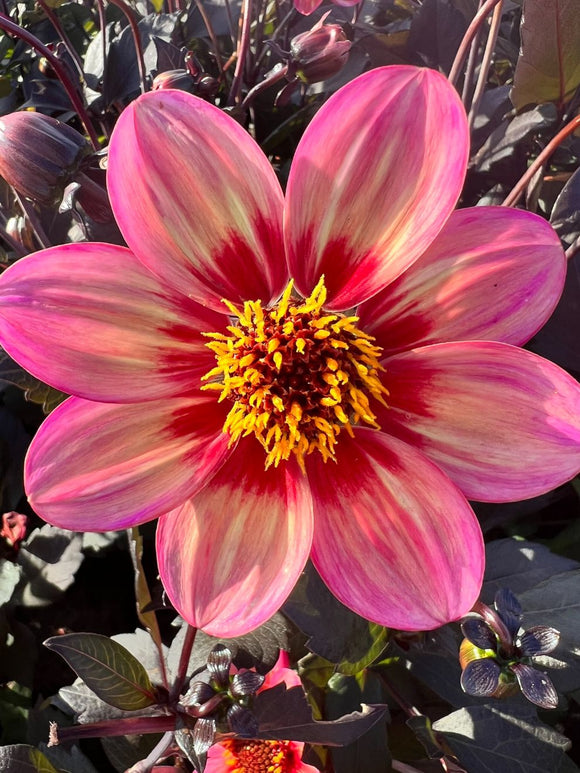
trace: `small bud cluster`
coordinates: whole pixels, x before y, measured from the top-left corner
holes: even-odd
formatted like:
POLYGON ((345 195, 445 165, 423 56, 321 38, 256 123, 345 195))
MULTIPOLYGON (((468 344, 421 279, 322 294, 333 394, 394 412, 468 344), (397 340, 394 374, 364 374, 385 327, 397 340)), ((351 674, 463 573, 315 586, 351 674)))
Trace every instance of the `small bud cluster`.
POLYGON ((525 629, 521 626, 523 615, 519 601, 509 589, 500 589, 496 594, 493 609, 483 604, 476 605, 477 612, 462 621, 461 628, 465 637, 460 648, 460 660, 462 668, 461 686, 466 693, 478 697, 505 697, 517 691, 518 687, 529 701, 545 709, 556 708, 559 700, 556 691, 548 675, 532 666, 533 658, 550 653, 558 646, 560 635, 555 628, 540 625, 525 629))

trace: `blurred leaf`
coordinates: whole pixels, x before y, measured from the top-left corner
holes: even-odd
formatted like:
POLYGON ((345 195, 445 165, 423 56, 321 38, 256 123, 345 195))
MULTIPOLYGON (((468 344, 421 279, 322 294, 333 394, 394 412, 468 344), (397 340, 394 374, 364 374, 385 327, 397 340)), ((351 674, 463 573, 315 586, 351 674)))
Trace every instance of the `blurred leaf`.
POLYGON ((8 355, 4 350, 0 349, 0 383, 11 384, 18 387, 24 391, 26 399, 34 403, 41 405, 46 414, 50 413, 55 407, 67 397, 66 394, 45 384, 34 377, 22 368, 13 360, 8 355))
POLYGON ((507 587, 518 596, 554 575, 578 569, 580 564, 572 560, 555 554, 542 544, 510 538, 490 542, 486 547, 486 568, 481 597, 485 603, 492 603, 496 592, 503 587, 507 587))
POLYGON ((579 770, 564 752, 571 746, 569 740, 539 721, 534 710, 527 707, 517 708, 511 707, 508 714, 499 702, 493 705, 473 706, 461 709, 435 722, 433 726, 435 731, 442 734, 461 764, 471 773, 497 773, 505 771, 511 773, 549 773, 570 773, 579 770))
POLYGON ((15 564, 13 562, 6 559, 0 559, 0 606, 10 601, 13 593, 21 577, 21 569, 15 564))
POLYGON ((566 101, 580 84, 580 15, 577 0, 524 0, 521 28, 522 50, 516 67, 511 98, 516 108, 520 109, 529 104, 566 101))
POLYGON ((362 670, 378 658, 387 645, 388 639, 387 629, 363 619, 340 603, 330 592, 323 582, 311 563, 309 563, 289 599, 284 605, 283 610, 308 638, 307 646, 310 651, 338 665, 338 669, 344 674, 354 674, 362 670))
POLYGON ((16 745, 0 747, 0 770, 4 773, 60 773, 40 751, 31 746, 21 744, 16 745))
POLYGON ((416 56, 429 67, 436 69, 441 69, 448 74, 450 70, 458 48, 467 28, 467 22, 461 11, 456 8, 451 0, 425 0, 412 20, 408 42, 408 51, 416 56))
MULTIPOLYGON (((201 631, 197 632, 194 646, 186 673, 190 674, 205 667, 209 653, 217 643, 224 643, 231 651, 237 668, 248 668, 255 667, 257 671, 264 674, 274 666, 278 658, 280 649, 292 651, 297 634, 293 626, 281 613, 277 613, 264 624, 250 633, 231 640, 214 638, 201 631)), ((184 624, 176 635, 170 647, 167 663, 169 670, 175 675, 177 669, 187 626, 184 624)))
MULTIPOLYGON (((557 111, 553 104, 541 105, 511 119, 505 120, 491 133, 470 163, 471 167, 481 173, 497 174, 499 164, 512 166, 514 155, 521 144, 537 133, 551 128, 557 120, 557 111)), ((522 163, 526 162, 525 153, 522 158, 522 163)), ((516 177, 519 170, 515 170, 516 177)))
POLYGON ((308 743, 335 746, 343 746, 354 742, 378 722, 382 720, 388 710, 384 705, 373 706, 363 705, 360 711, 355 711, 332 721, 317 721, 313 719, 312 712, 302 688, 298 687, 287 689, 285 684, 281 683, 272 688, 258 693, 253 704, 253 712, 259 723, 257 738, 303 741, 308 743))
POLYGON ((15 601, 27 606, 44 606, 55 600, 73 584, 75 575, 84 559, 82 551, 82 538, 80 534, 60 529, 47 524, 41 528, 34 531, 21 546, 18 556, 18 562, 22 568, 23 581, 16 592, 15 601))
POLYGON ((131 711, 153 705, 156 701, 150 679, 143 665, 127 650, 118 643, 105 636, 86 633, 74 633, 51 638, 45 641, 45 646, 61 655, 69 665, 96 695, 109 704, 121 709, 131 711))
POLYGON ((154 611, 147 612, 143 611, 152 601, 142 563, 143 547, 143 540, 138 527, 133 527, 130 531, 129 544, 130 552, 135 574, 135 591, 138 617, 141 623, 150 633, 158 647, 162 647, 161 636, 156 615, 154 611))
POLYGON ((146 734, 144 735, 114 736, 105 737, 100 740, 108 759, 118 773, 126 773, 133 765, 147 757, 159 741, 162 735, 159 734, 146 734))
POLYGON ((580 372, 580 339, 577 333, 577 326, 580 315, 580 254, 576 254, 568 263, 566 278, 563 292, 557 306, 549 320, 526 346, 533 351, 553 361, 578 376, 580 372))
POLYGON ((551 654, 534 658, 534 666, 540 668, 544 667, 549 669, 548 674, 559 692, 569 692, 580 688, 580 568, 553 576, 533 588, 521 593, 518 597, 524 612, 523 624, 526 629, 538 625, 546 625, 556 628, 561 634, 559 645, 551 654))
POLYGON ((552 210, 550 221, 556 231, 567 247, 573 244, 580 236, 580 169, 577 169, 571 176, 564 186, 557 199, 552 210))
POLYGON ((31 690, 12 681, 0 688, 0 743, 4 746, 27 737, 27 724, 28 714, 31 707, 31 690))
POLYGON ((93 765, 77 746, 68 747, 60 746, 47 747, 46 743, 41 743, 40 748, 43 753, 58 769, 62 773, 99 773, 93 765))
MULTIPOLYGON (((384 721, 376 724, 360 738, 345 747, 331 749, 334 773, 388 773, 391 769, 391 756, 388 748, 386 727, 384 721)), ((329 681, 325 704, 325 714, 330 720, 338 718, 362 704, 385 702, 385 698, 379 677, 372 672, 368 672, 360 679, 340 674, 333 675, 329 681)))

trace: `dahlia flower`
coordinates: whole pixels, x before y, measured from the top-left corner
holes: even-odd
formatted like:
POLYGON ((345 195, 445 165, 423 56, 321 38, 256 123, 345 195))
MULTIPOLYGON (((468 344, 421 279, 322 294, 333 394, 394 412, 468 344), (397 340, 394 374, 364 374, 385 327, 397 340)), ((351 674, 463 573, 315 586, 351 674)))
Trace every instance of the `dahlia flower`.
MULTIPOLYGON (((273 773, 319 773, 317 768, 302 762, 304 742, 280 740, 266 740, 235 738, 216 743, 209 749, 205 773, 250 773, 269 770, 273 773)), ((297 673, 289 667, 288 654, 281 649, 276 664, 267 674, 264 682, 257 692, 275 687, 279 683, 285 682, 287 689, 301 686, 301 680, 297 673)))
POLYGON ((286 600, 309 556, 331 591, 348 607, 376 623, 408 630, 431 629, 468 613, 479 593, 484 563, 481 529, 467 499, 504 501, 535 496, 573 477, 580 468, 580 388, 570 376, 550 362, 520 348, 548 318, 562 290, 566 262, 557 237, 546 221, 525 211, 480 207, 452 212, 462 188, 468 156, 468 121, 455 91, 440 73, 399 65, 368 71, 335 93, 313 118, 296 150, 285 197, 270 163, 245 129, 216 107, 181 91, 159 90, 140 97, 121 114, 110 143, 108 185, 112 206, 128 247, 93 243, 61 245, 25 257, 6 271, 0 281, 0 338, 11 356, 40 379, 73 395, 47 418, 31 445, 24 469, 31 506, 48 522, 67 529, 104 531, 129 527, 158 517, 157 549, 160 574, 169 598, 187 622, 219 637, 237 636, 261 624, 286 600))

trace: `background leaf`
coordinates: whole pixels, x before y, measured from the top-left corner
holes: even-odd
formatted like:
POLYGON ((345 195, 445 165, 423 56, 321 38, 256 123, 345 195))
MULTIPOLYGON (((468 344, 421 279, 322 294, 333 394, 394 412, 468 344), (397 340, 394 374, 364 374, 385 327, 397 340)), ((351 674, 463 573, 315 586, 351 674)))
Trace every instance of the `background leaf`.
POLYGON ((155 698, 149 677, 143 665, 131 653, 118 643, 104 636, 86 633, 76 633, 50 638, 45 642, 45 646, 61 655, 70 666, 94 693, 104 701, 118 708, 129 711, 141 709, 154 704, 155 698))
POLYGON ((21 744, 9 746, 0 747, 0 770, 4 773, 58 773, 58 771, 40 751, 31 746, 21 744))
POLYGON ((461 764, 471 773, 533 773, 572 773, 578 769, 565 753, 570 745, 568 739, 542 723, 537 718, 535 710, 525 707, 518 709, 511 707, 509 713, 504 710, 501 702, 497 701, 495 705, 474 706, 461 709, 435 722, 433 726, 434 730, 442 734, 461 764))
POLYGON ((580 83, 580 11, 577 0, 524 0, 521 28, 522 51, 516 66, 511 98, 516 108, 520 109, 529 104, 565 101, 570 98, 580 83), (560 71, 563 77, 561 81, 560 71))

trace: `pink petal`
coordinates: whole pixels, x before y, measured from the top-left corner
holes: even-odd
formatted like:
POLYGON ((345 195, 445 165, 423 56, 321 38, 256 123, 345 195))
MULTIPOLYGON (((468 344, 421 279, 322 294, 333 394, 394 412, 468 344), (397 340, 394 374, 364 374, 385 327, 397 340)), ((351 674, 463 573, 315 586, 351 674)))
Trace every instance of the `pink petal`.
POLYGON ((287 282, 287 273, 281 231, 283 195, 272 167, 256 143, 238 123, 211 104, 182 91, 158 90, 143 95, 123 110, 110 142, 108 184, 113 210, 127 243, 143 263, 181 292, 203 304, 223 310, 222 297, 234 301, 261 298, 265 303, 277 297, 287 282))
POLYGON ((340 601, 362 616, 382 625, 407 630, 429 630, 456 619, 468 612, 478 597, 484 568, 484 551, 482 535, 476 518, 464 497, 442 472, 415 449, 376 430, 358 429, 353 440, 341 434, 337 464, 323 463, 318 457, 309 459, 308 469, 315 509, 315 531, 312 558, 321 576, 340 601))
POLYGON ((305 15, 309 15, 318 8, 321 4, 323 0, 294 0, 294 8, 302 14, 305 15))
POLYGON ((541 494, 569 480, 580 470, 580 387, 568 374, 552 363, 532 353, 506 344, 490 342, 459 342, 431 346, 396 355, 385 361, 389 409, 379 411, 379 421, 384 432, 391 433, 416 446, 440 466, 470 499, 499 502, 524 499, 541 494))
POLYGON ((497 340, 514 344, 523 344, 540 329, 552 312, 562 292, 566 271, 566 259, 557 235, 545 220, 529 212, 501 207, 476 207, 455 211, 430 247, 404 274, 358 309, 362 328, 374 336, 388 354, 428 344, 456 340, 497 340))
POLYGON ((290 660, 287 652, 280 650, 279 656, 277 661, 273 668, 266 674, 265 679, 259 691, 270 689, 283 681, 288 689, 297 686, 302 686, 301 680, 297 672, 290 668, 290 660))
POLYGON ((95 403, 72 397, 60 405, 45 421, 32 442, 25 463, 25 483, 31 505, 42 518, 55 525, 77 531, 104 531, 124 528, 150 520, 173 509, 199 490, 221 465, 227 455, 228 436, 220 431, 226 414, 214 398, 198 395, 186 398, 127 405, 95 403))
POLYGON ((157 549, 160 574, 169 598, 187 622, 216 637, 233 637, 249 632, 267 620, 283 603, 291 591, 308 558, 312 537, 312 507, 306 479, 295 464, 286 463, 275 469, 264 470, 265 453, 253 437, 242 441, 217 475, 194 499, 160 520, 157 535, 157 549))
POLYGON ((144 267, 129 250, 114 245, 86 243, 65 245, 38 252, 17 262, 3 274, 0 280, 0 339, 11 356, 38 378, 66 392, 91 399, 110 402, 133 402, 177 395, 197 386, 201 376, 211 368, 214 360, 200 333, 224 329, 225 318, 176 293, 144 267))
POLYGON ((469 144, 466 116, 457 94, 444 77, 433 70, 404 66, 377 68, 358 77, 339 90, 324 104, 308 127, 298 147, 288 180, 285 234, 291 272, 300 291, 307 295, 324 273, 330 307, 348 309, 375 294, 405 270, 425 251, 452 212, 463 184, 469 144))

